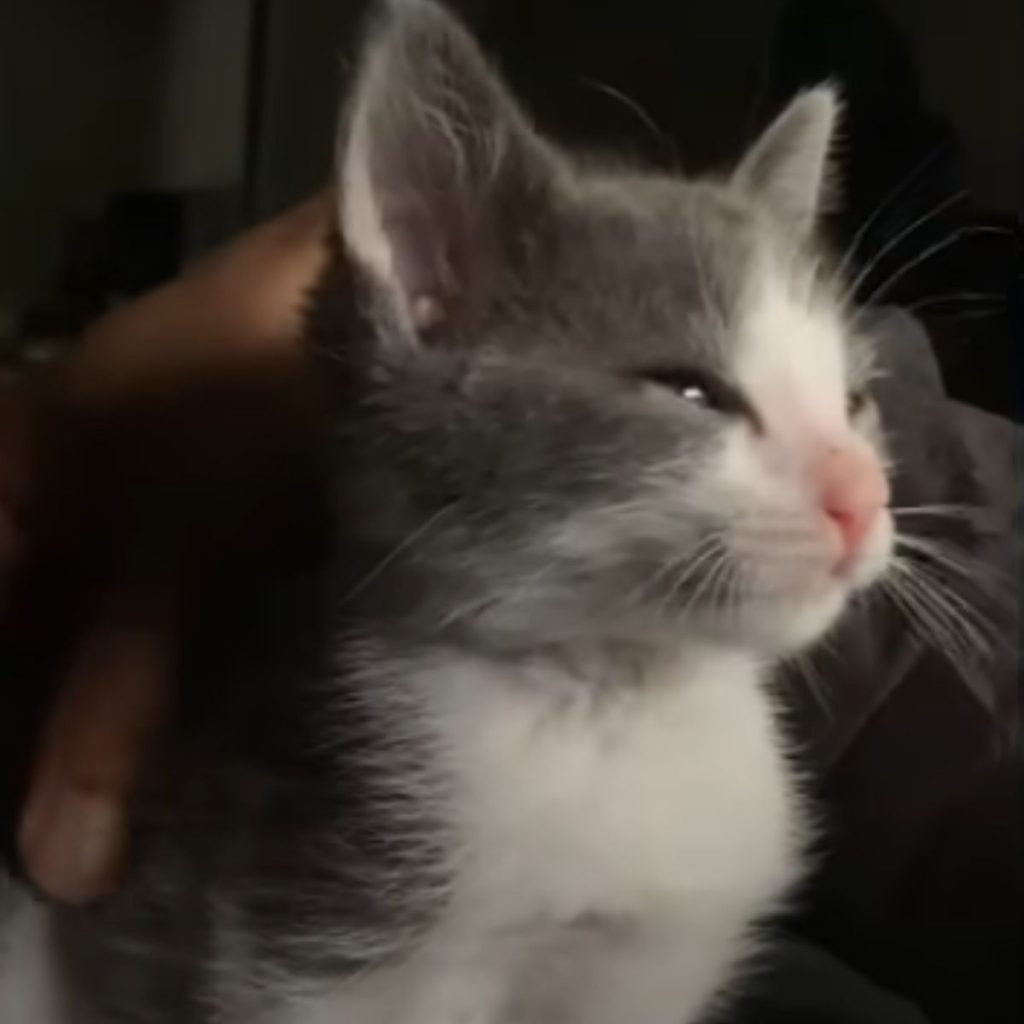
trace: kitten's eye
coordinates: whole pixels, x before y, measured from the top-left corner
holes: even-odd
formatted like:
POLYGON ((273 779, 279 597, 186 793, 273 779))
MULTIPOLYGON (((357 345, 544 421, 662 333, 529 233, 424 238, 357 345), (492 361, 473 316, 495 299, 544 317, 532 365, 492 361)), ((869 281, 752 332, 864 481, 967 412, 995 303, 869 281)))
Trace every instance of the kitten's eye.
POLYGON ((636 377, 672 391, 681 398, 697 406, 728 415, 739 415, 755 419, 749 405, 736 388, 714 375, 700 370, 676 367, 654 367, 644 369, 636 373, 636 377))
POLYGON ((670 368, 653 368, 642 371, 639 375, 641 379, 671 391, 688 402, 708 408, 718 408, 713 396, 715 389, 707 376, 691 370, 670 368))
POLYGON ((678 386, 672 388, 679 396, 687 401, 697 405, 710 408, 712 404, 711 400, 705 388, 695 382, 678 386))
POLYGON ((864 388, 856 388, 849 391, 847 397, 847 410, 848 414, 851 418, 855 417, 861 413, 867 405, 869 398, 868 391, 864 388))

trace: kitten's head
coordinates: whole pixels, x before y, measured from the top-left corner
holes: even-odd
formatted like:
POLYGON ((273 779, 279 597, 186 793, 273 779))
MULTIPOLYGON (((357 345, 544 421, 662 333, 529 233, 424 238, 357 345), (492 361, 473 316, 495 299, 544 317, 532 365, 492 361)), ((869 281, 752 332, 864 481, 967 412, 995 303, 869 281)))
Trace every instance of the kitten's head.
POLYGON ((870 358, 850 328, 813 247, 837 105, 832 91, 823 87, 796 98, 727 177, 692 181, 578 161, 536 135, 461 26, 429 0, 396 0, 369 44, 340 133, 338 222, 343 245, 357 273, 366 337, 347 354, 363 386, 356 423, 366 483, 348 511, 353 529, 388 553, 389 572, 418 571, 431 581, 430 622, 511 641, 556 642, 596 635, 614 638, 694 636, 776 654, 804 645, 829 627, 852 593, 875 579, 890 555, 892 528, 875 414, 865 392, 870 358))

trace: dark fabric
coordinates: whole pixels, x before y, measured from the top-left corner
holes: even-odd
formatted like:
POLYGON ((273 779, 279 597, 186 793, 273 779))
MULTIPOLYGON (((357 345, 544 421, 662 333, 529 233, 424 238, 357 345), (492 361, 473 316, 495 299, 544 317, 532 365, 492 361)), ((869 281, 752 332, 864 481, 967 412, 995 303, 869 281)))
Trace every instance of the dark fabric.
POLYGON ((929 1024, 928 1019, 905 999, 884 990, 821 948, 795 939, 787 939, 776 944, 761 971, 750 983, 741 1001, 724 1019, 731 1024, 929 1024))
POLYGON ((1019 602, 1022 439, 1011 423, 947 401, 926 339, 910 317, 888 313, 875 320, 888 379, 879 391, 897 463, 896 507, 959 503, 976 508, 969 521, 923 517, 912 522, 965 560, 960 570, 944 573, 949 608, 965 601, 977 623, 976 638, 951 658, 934 639, 917 635, 902 610, 883 600, 849 622, 830 653, 816 660, 817 697, 799 677, 790 680, 789 695, 800 709, 800 742, 816 773, 824 826, 820 870, 805 903, 811 908, 799 927, 854 968, 917 1004, 935 1024, 1004 1024, 1021 1020, 1024 847, 1022 840, 1022 754, 1019 711, 1021 690, 1019 602))

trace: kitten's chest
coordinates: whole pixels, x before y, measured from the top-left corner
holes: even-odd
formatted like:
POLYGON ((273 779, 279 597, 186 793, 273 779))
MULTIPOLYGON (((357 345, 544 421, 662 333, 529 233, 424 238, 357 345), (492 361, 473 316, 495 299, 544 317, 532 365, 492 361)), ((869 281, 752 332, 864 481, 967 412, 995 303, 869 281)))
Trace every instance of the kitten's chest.
POLYGON ((657 1024, 694 1019, 737 960, 749 922, 772 907, 797 869, 797 815, 771 713, 748 665, 723 661, 666 667, 664 678, 649 679, 604 700, 586 700, 576 679, 496 677, 490 667, 444 658, 416 679, 447 785, 444 806, 453 848, 445 909, 409 959, 329 995, 307 1022, 349 1020, 369 1024, 540 1024, 657 1024))
POLYGON ((768 704, 748 664, 738 660, 711 658, 663 666, 657 676, 593 700, 580 691, 578 680, 481 678, 479 666, 452 666, 438 688, 444 756, 454 787, 451 809, 458 845, 454 912, 500 929, 544 921, 562 925, 597 915, 635 917, 679 905, 695 920, 705 908, 717 915, 744 917, 788 882, 795 868, 796 816, 784 759, 768 704))

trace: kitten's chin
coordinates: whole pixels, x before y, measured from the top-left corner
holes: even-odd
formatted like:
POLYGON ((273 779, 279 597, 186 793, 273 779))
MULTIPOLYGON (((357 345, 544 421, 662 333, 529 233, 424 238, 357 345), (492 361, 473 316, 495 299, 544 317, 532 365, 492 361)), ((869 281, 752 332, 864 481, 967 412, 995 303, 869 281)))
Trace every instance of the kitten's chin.
POLYGON ((704 623, 704 628, 714 641, 747 649, 761 657, 773 659, 791 656, 813 646, 827 634, 846 611, 855 594, 868 587, 878 579, 887 564, 886 558, 877 558, 843 577, 820 578, 805 590, 775 593, 769 598, 752 601, 744 607, 733 609, 704 623))
POLYGON ((777 599, 763 605, 752 604, 742 610, 738 609, 722 621, 708 623, 708 630, 715 641, 747 649, 759 656, 773 659, 789 656, 813 645, 827 633, 844 611, 848 597, 848 589, 837 583, 808 598, 777 599))
POLYGON ((805 589, 801 587, 788 593, 777 593, 769 600, 752 602, 747 608, 724 619, 719 628, 732 633, 732 642, 745 646, 766 657, 786 657, 811 647, 825 636, 846 611, 854 596, 876 584, 888 567, 892 556, 893 534, 891 520, 885 516, 871 533, 854 563, 839 576, 826 571, 816 572, 805 589))
POLYGON ((849 593, 847 587, 836 584, 811 599, 796 601, 788 608, 780 609, 782 622, 778 629, 763 638, 763 650, 771 656, 780 657, 795 654, 814 645, 832 628, 846 609, 849 593))

